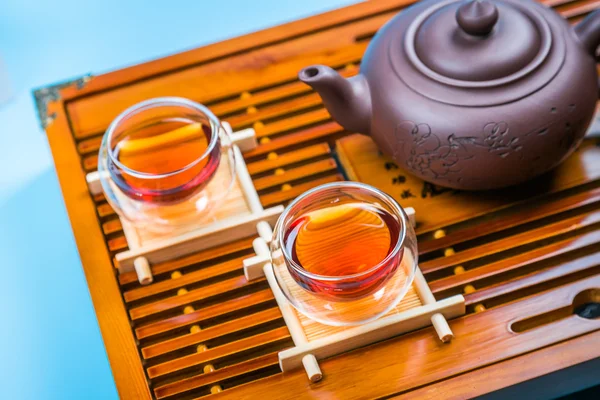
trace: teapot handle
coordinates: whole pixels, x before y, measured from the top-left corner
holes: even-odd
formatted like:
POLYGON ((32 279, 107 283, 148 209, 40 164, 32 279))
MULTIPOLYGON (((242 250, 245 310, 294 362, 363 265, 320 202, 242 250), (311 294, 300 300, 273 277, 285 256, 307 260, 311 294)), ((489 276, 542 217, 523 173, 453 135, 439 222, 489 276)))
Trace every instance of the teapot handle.
MULTIPOLYGON (((576 34, 584 47, 588 52, 593 57, 598 61, 600 61, 600 57, 597 56, 597 50, 600 43, 600 10, 597 10, 590 14, 574 28, 576 34)), ((599 99, 600 97, 600 79, 599 81, 599 99)))
POLYGON ((597 49, 600 44, 600 10, 597 10, 590 14, 574 28, 576 33, 585 49, 595 58, 597 49))

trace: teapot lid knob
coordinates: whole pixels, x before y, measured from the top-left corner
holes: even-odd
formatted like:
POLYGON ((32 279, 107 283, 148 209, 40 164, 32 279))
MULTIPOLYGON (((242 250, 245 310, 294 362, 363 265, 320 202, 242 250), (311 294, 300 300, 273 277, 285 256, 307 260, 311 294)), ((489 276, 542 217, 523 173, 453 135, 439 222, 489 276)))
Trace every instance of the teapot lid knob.
POLYGON ((469 0, 458 8, 456 14, 456 19, 460 27, 468 34, 476 36, 483 36, 487 35, 492 31, 498 20, 499 16, 498 10, 495 4, 489 0, 469 0))

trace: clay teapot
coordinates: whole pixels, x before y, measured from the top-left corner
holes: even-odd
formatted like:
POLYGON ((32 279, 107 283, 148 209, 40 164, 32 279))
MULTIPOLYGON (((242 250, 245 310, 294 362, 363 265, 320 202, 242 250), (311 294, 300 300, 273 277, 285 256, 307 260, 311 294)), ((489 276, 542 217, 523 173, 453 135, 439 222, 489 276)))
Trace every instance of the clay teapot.
POLYGON ((394 158, 401 167, 429 182, 456 189, 477 190, 506 187, 528 180, 555 167, 580 144, 593 117, 599 91, 595 57, 600 38, 600 12, 595 12, 573 28, 553 10, 532 0, 425 0, 405 9, 379 30, 366 51, 358 75, 345 79, 329 67, 319 65, 303 68, 298 77, 317 91, 334 119, 347 130, 371 135, 381 150, 394 158))

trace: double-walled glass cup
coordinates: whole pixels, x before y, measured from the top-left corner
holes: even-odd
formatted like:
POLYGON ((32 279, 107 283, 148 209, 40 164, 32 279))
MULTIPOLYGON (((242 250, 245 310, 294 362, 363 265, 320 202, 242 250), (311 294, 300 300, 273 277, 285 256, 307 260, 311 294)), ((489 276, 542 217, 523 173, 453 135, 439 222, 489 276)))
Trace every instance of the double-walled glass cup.
POLYGON ((231 140, 214 114, 202 105, 186 99, 173 97, 164 97, 145 101, 128 108, 113 121, 104 135, 99 154, 98 169, 103 190, 108 201, 118 214, 134 225, 158 232, 167 232, 183 226, 197 224, 211 217, 212 212, 229 193, 235 177, 235 162, 234 153, 230 147, 231 140))
POLYGON ((413 280, 417 264, 417 252, 416 235, 403 209, 393 198, 373 187, 357 182, 330 183, 313 189, 300 196, 289 205, 278 220, 270 247, 272 263, 277 282, 284 295, 295 308, 307 317, 324 324, 338 326, 363 324, 374 320, 393 310, 406 294, 413 280))

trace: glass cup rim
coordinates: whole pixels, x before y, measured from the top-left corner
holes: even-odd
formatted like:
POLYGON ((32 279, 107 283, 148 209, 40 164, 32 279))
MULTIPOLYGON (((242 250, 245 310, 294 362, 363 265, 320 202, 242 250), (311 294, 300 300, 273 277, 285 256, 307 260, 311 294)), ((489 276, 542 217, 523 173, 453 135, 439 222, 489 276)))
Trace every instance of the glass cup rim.
POLYGON ((278 236, 276 239, 284 257, 285 263, 292 266, 296 272, 310 279, 325 281, 340 281, 359 278, 367 275, 380 268, 386 264, 399 253, 403 246, 406 236, 408 219, 402 207, 390 196, 386 193, 372 186, 359 182, 345 181, 343 182, 335 182, 322 185, 307 191, 295 199, 289 204, 281 215, 279 219, 282 225, 291 211, 302 201, 310 196, 333 188, 345 188, 366 190, 375 197, 388 205, 400 219, 400 230, 396 244, 391 252, 382 260, 377 264, 366 271, 355 274, 340 276, 334 276, 315 274, 307 271, 295 262, 287 250, 284 239, 285 230, 283 225, 278 230, 278 236))
POLYGON ((129 107, 118 115, 111 123, 107 129, 103 139, 106 140, 106 150, 110 159, 117 167, 131 176, 142 179, 162 179, 177 175, 192 168, 211 154, 220 139, 219 130, 222 126, 219 120, 208 108, 201 104, 185 98, 179 97, 171 96, 169 97, 159 97, 146 100, 135 104, 129 107), (187 165, 175 171, 161 174, 153 174, 134 170, 121 163, 113 153, 112 147, 110 144, 117 127, 125 118, 133 116, 143 111, 153 108, 162 106, 184 106, 200 112, 207 116, 211 125, 211 130, 216 134, 212 134, 207 148, 203 154, 187 165))

